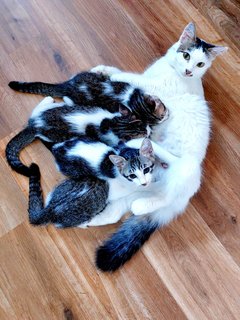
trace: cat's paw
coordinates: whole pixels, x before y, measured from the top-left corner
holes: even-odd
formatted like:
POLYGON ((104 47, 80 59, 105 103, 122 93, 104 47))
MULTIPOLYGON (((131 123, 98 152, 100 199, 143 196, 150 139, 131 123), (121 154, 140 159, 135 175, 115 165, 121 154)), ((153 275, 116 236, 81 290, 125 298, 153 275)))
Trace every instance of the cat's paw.
POLYGON ((131 210, 134 215, 143 215, 148 213, 145 207, 146 203, 146 199, 140 199, 133 201, 133 202, 131 206, 131 210))
POLYGON ((44 98, 41 102, 41 104, 49 104, 54 102, 54 98, 50 96, 48 96, 44 98))
POLYGON ((102 74, 108 76, 112 76, 114 74, 119 73, 122 71, 120 70, 119 69, 115 67, 102 65, 99 65, 95 67, 90 70, 93 73, 102 74))
POLYGON ((88 226, 89 221, 87 222, 85 222, 77 226, 79 228, 85 229, 89 228, 89 224, 88 226))

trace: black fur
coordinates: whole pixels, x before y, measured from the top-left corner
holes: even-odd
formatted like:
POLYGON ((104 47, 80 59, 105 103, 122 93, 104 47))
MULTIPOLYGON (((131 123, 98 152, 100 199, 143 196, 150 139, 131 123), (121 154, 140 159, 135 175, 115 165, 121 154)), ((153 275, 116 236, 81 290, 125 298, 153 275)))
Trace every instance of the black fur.
POLYGON ((118 105, 121 101, 120 95, 124 93, 131 86, 127 83, 115 82, 111 82, 109 77, 102 74, 98 74, 89 72, 82 72, 68 80, 62 83, 53 84, 40 82, 23 82, 11 81, 8 86, 14 90, 26 93, 30 93, 39 94, 46 96, 58 97, 60 98, 66 96, 73 100, 74 103, 84 105, 93 106, 97 106, 99 105, 111 112, 115 112, 118 111, 119 105, 118 105), (104 92, 105 85, 109 85, 112 89, 112 93, 106 95, 104 92), (80 87, 86 85, 89 95, 80 87))
POLYGON ((96 264, 99 269, 103 271, 113 272, 123 265, 136 253, 149 238, 154 231, 158 228, 158 223, 151 220, 150 216, 146 215, 144 216, 132 216, 126 220, 114 234, 101 246, 97 249, 96 256, 96 264))
MULTIPOLYGON (((138 159, 139 153, 138 149, 129 148, 122 142, 117 146, 108 150, 100 155, 99 162, 94 164, 87 160, 83 156, 75 155, 69 155, 69 152, 79 143, 83 143, 87 146, 88 144, 93 146, 96 142, 96 156, 98 157, 97 151, 98 145, 97 140, 85 136, 81 136, 64 142, 60 144, 56 144, 52 149, 52 152, 54 156, 60 172, 72 179, 78 180, 87 177, 94 177, 104 179, 112 178, 116 178, 118 174, 118 171, 116 167, 109 158, 110 155, 118 155, 132 162, 136 159, 138 159)), ((133 169, 140 169, 140 161, 139 166, 133 169)))
MULTIPOLYGON (((79 101, 78 98, 85 103, 80 105, 76 104, 72 106, 66 104, 62 107, 58 107, 46 110, 36 118, 44 124, 40 127, 35 118, 30 118, 29 122, 27 127, 9 142, 6 151, 6 157, 9 164, 14 170, 26 176, 30 176, 28 167, 22 164, 19 158, 20 151, 37 137, 41 137, 49 149, 56 143, 68 140, 78 136, 83 133, 88 135, 92 138, 96 139, 108 144, 110 143, 109 138, 104 136, 111 132, 120 139, 127 141, 132 138, 146 136, 147 130, 147 125, 153 124, 153 117, 156 123, 160 118, 156 118, 149 113, 148 106, 152 109, 152 100, 149 104, 149 99, 138 89, 133 90, 133 93, 129 93, 129 100, 127 104, 127 111, 125 106, 121 105, 122 99, 126 99, 121 95, 130 85, 124 85, 106 80, 106 77, 96 74, 87 72, 79 74, 72 79, 63 84, 51 85, 49 90, 55 86, 59 87, 53 92, 43 92, 47 94, 52 94, 56 96, 65 96, 70 91, 69 97, 79 101), (94 113, 96 110, 96 104, 100 104, 100 108, 105 108, 114 112, 120 109, 124 116, 117 116, 112 119, 103 119, 101 123, 97 126, 90 124, 86 127, 86 131, 81 133, 77 133, 66 120, 64 116, 74 114, 75 112, 94 113), (83 84, 87 86, 88 90, 92 90, 94 94, 94 99, 90 98, 85 93, 85 97, 77 91, 76 84, 83 84), (104 94, 103 85, 104 81, 108 81, 108 85, 110 85, 114 88, 118 88, 117 92, 122 93, 118 96, 104 94), (135 98, 130 98, 132 94, 135 98), (110 108, 110 102, 112 103, 110 108)), ((32 84, 24 85, 19 83, 19 90, 35 92, 31 86, 36 87, 32 84)), ((16 88, 16 83, 11 83, 12 87, 16 88)), ((38 84, 35 90, 40 90, 38 84)))
POLYGON ((51 198, 48 204, 44 208, 40 179, 40 173, 37 165, 33 163, 30 167, 29 196, 29 220, 31 224, 38 225, 52 223, 59 227, 72 227, 77 226, 82 223, 91 220, 91 218, 102 211, 106 206, 109 187, 107 182, 94 178, 88 178, 81 181, 66 180, 61 183, 53 190, 51 198))

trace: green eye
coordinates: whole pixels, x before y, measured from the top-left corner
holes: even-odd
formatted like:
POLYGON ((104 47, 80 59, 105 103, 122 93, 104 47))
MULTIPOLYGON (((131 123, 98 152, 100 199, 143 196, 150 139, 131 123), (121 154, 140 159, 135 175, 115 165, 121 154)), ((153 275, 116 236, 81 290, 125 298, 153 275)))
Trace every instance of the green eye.
POLYGON ((186 52, 183 52, 183 56, 185 60, 190 60, 190 54, 186 52))
POLYGON ((206 63, 200 62, 196 65, 200 68, 202 68, 205 64, 206 63))

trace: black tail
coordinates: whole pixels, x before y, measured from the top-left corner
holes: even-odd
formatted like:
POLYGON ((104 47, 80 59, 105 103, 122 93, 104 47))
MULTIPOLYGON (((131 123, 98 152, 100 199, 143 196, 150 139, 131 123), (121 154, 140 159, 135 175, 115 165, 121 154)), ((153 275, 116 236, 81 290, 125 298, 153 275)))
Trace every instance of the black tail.
POLYGON ((29 222, 32 224, 37 225, 44 224, 50 221, 49 215, 48 211, 44 209, 44 204, 41 186, 40 181, 40 173, 38 165, 34 164, 33 162, 29 168, 30 173, 29 184, 29 204, 28 208, 29 216, 29 222))
POLYGON ((19 155, 22 149, 31 143, 35 138, 35 134, 34 129, 30 127, 26 127, 26 128, 21 131, 21 132, 11 139, 7 145, 6 150, 6 157, 8 162, 12 169, 21 174, 25 176, 29 177, 30 171, 29 173, 29 168, 20 161, 19 155))
POLYGON ((96 256, 96 263, 97 267, 103 271, 115 271, 129 260, 141 247, 149 238, 154 231, 158 228, 159 224, 152 220, 150 216, 146 215, 147 216, 132 216, 124 222, 117 232, 112 235, 104 244, 97 249, 96 256))
POLYGON ((54 84, 39 82, 22 82, 12 81, 8 84, 11 89, 25 93, 37 94, 45 96, 59 97, 63 97, 64 95, 64 88, 63 84, 54 84))

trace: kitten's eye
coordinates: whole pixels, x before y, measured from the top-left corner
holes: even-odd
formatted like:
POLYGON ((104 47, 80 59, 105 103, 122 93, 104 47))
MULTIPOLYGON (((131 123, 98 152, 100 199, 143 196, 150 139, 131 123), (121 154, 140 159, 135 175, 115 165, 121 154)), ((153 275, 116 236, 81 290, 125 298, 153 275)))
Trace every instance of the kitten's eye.
POLYGON ((197 67, 201 68, 206 64, 203 62, 199 62, 197 65, 197 67))
POLYGON ((145 174, 146 174, 150 171, 150 167, 148 167, 144 169, 143 172, 145 174))
POLYGON ((183 56, 185 60, 190 60, 190 54, 186 52, 183 52, 183 56))
POLYGON ((134 174, 130 174, 129 177, 130 179, 134 179, 138 177, 134 174))

